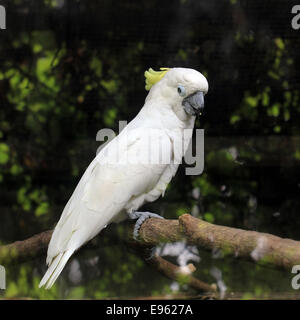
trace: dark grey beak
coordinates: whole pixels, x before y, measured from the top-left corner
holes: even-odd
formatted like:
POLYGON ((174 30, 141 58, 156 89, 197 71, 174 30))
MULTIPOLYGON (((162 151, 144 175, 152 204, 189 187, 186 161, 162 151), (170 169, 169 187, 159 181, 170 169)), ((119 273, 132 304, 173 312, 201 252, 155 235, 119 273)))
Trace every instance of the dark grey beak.
POLYGON ((199 116, 204 108, 204 97, 203 92, 199 91, 196 91, 196 92, 184 98, 182 104, 187 114, 194 116, 199 116))

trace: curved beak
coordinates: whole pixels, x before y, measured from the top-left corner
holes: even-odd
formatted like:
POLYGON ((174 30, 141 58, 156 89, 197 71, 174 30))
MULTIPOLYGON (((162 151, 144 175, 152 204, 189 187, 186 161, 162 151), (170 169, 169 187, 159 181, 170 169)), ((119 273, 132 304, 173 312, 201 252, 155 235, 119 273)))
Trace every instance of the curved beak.
POLYGON ((202 111, 204 108, 204 97, 203 92, 199 91, 196 91, 196 92, 190 95, 183 99, 182 106, 183 104, 184 109, 188 114, 193 116, 197 116, 201 115, 202 111))

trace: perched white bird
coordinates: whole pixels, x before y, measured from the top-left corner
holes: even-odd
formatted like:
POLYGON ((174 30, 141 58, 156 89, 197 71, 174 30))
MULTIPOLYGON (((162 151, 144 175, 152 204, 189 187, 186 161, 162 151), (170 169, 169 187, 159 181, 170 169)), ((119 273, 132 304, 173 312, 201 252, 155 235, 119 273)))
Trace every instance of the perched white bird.
POLYGON ((54 230, 48 249, 47 258, 48 269, 40 283, 40 287, 50 288, 60 274, 71 255, 84 244, 95 236, 111 222, 118 222, 127 217, 137 220, 134 234, 136 238, 140 226, 144 220, 157 214, 137 212, 138 208, 146 202, 154 201, 165 192, 167 185, 175 174, 189 144, 196 116, 204 108, 204 96, 208 90, 208 83, 205 77, 196 70, 184 68, 161 68, 161 72, 150 69, 145 72, 146 82, 146 89, 150 90, 143 107, 135 118, 126 126, 120 134, 107 144, 89 165, 64 209, 60 219, 54 230))

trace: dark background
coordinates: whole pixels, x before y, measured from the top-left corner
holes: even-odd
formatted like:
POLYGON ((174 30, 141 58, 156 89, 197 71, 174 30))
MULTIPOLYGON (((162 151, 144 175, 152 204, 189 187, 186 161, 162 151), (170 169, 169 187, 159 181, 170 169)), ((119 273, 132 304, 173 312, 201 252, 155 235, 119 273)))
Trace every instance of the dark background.
MULTIPOLYGON (((185 211, 214 223, 275 234, 284 237, 300 240, 299 197, 300 139, 299 135, 300 33, 291 27, 293 1, 275 0, 262 1, 222 0, 140 1, 10 0, 0 2, 7 10, 7 29, 0 32, 0 242, 7 243, 24 239, 42 231, 53 228, 85 168, 93 158, 100 143, 96 141, 96 133, 103 128, 110 128, 118 132, 118 120, 132 120, 142 106, 147 93, 144 88, 144 71, 150 67, 154 68, 179 66, 197 69, 207 77, 211 89, 206 97, 206 109, 196 128, 205 128, 205 168, 202 176, 186 176, 183 165, 167 190, 165 197, 148 206, 153 211, 174 219, 185 211)), ((78 253, 69 263, 56 285, 49 291, 37 289, 38 283, 45 270, 45 257, 7 268, 7 290, 0 293, 4 297, 56 298, 88 298, 152 296, 170 293, 170 282, 148 267, 138 257, 119 246, 106 243, 98 249, 88 249, 78 253)), ((196 276, 208 282, 216 281, 210 274, 211 267, 216 266, 222 271, 222 278, 229 292, 241 292, 243 297, 270 298, 279 292, 283 296, 294 292, 289 284, 293 275, 230 259, 214 259, 210 254, 200 251, 201 262, 196 263, 196 276)), ((184 285, 178 289, 185 292, 184 285)))

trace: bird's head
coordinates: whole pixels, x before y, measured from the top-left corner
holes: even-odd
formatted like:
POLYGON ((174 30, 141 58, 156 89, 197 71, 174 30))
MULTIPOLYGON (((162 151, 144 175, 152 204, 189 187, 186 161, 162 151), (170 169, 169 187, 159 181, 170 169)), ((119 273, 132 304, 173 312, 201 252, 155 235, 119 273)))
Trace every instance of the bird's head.
POLYGON ((185 68, 161 68, 161 71, 155 71, 151 68, 145 72, 146 82, 146 90, 150 90, 149 95, 150 98, 162 98, 167 99, 168 104, 171 105, 177 115, 182 119, 182 113, 189 116, 196 116, 201 114, 204 107, 204 97, 208 90, 208 83, 206 78, 199 72, 193 69, 185 68))

